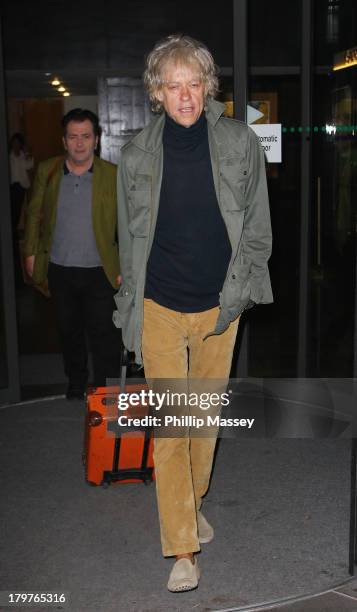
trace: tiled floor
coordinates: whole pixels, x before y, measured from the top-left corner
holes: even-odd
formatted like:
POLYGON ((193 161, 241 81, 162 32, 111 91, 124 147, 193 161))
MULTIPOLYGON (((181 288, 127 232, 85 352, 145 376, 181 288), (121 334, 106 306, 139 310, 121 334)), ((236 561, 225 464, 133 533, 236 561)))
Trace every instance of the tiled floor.
MULTIPOLYGON (((357 579, 352 579, 350 582, 339 588, 336 588, 320 595, 315 595, 287 603, 277 603, 272 606, 268 604, 264 606, 252 606, 248 608, 239 607, 235 608, 230 608, 229 612, 251 612, 342 612, 357 612, 357 579)), ((227 608, 225 611, 221 610, 215 612, 228 612, 227 608)))
POLYGON ((285 605, 266 608, 264 609, 268 612, 324 612, 342 612, 346 611, 357 612, 357 581, 353 583, 356 590, 353 596, 346 594, 346 589, 348 590, 352 587, 343 587, 342 590, 334 590, 319 596, 317 596, 297 602, 285 605))

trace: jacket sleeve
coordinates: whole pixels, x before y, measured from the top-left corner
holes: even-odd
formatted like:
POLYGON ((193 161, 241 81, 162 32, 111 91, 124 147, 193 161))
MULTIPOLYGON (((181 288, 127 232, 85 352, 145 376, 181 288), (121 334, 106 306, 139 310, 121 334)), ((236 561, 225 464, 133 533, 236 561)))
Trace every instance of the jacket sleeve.
POLYGON ((34 181, 31 198, 26 213, 26 219, 23 252, 25 256, 36 255, 38 247, 39 238, 42 213, 42 207, 44 195, 46 188, 47 177, 42 164, 39 164, 34 181))
POLYGON ((125 288, 132 287, 132 238, 129 230, 129 226, 130 214, 129 216, 130 200, 129 194, 130 186, 129 177, 125 155, 122 154, 118 168, 117 179, 118 216, 119 255, 122 280, 121 287, 125 288))
POLYGON ((245 194, 248 205, 245 214, 242 238, 242 250, 244 262, 250 264, 250 271, 248 279, 250 287, 250 298, 256 303, 268 303, 273 301, 269 272, 267 263, 271 253, 272 243, 272 236, 269 203, 265 167, 265 158, 263 150, 255 133, 249 127, 248 144, 248 156, 249 164, 247 185, 245 194))

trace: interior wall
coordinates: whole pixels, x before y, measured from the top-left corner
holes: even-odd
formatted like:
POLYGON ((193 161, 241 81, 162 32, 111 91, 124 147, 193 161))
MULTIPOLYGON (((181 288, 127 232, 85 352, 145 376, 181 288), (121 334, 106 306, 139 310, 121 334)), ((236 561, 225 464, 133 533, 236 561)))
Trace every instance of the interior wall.
POLYGON ((63 152, 62 139, 62 131, 61 122, 64 107, 62 98, 54 99, 27 99, 23 101, 23 122, 25 139, 31 151, 35 161, 35 164, 50 157, 58 155, 63 152))
POLYGON ((64 103, 64 114, 75 108, 80 108, 89 110, 97 114, 98 112, 98 102, 97 96, 73 96, 67 97, 63 99, 64 103))
POLYGON ((16 132, 24 134, 26 145, 34 158, 35 166, 41 161, 63 153, 61 120, 64 112, 63 98, 42 99, 38 98, 23 99, 8 98, 7 102, 8 128, 8 139, 16 132))
POLYGON ((23 118, 23 101, 16 98, 8 98, 7 103, 7 117, 8 137, 8 141, 13 134, 18 132, 23 133, 24 129, 23 118))

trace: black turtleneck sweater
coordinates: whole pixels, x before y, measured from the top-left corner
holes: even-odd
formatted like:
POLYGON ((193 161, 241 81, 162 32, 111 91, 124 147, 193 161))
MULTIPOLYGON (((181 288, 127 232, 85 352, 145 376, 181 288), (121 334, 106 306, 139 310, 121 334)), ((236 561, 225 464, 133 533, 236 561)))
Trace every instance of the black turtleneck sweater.
POLYGON ((164 306, 179 312, 200 312, 219 305, 219 296, 226 274, 231 254, 231 248, 225 225, 220 212, 214 186, 209 149, 207 123, 203 112, 197 122, 189 128, 183 127, 166 115, 163 136, 164 163, 158 215, 154 238, 147 267, 147 275, 145 296, 164 306))

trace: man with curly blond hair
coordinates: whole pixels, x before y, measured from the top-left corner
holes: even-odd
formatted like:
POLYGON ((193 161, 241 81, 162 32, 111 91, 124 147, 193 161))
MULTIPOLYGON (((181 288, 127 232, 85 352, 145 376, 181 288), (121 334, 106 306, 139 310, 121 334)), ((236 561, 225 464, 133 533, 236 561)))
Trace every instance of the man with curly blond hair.
MULTIPOLYGON (((214 99, 218 90, 217 70, 211 54, 204 44, 188 36, 172 35, 157 43, 147 58, 144 81, 153 109, 159 115, 122 149, 118 180, 118 202, 119 236, 122 284, 116 297, 117 311, 113 314, 116 325, 121 327, 125 346, 136 353, 137 363, 143 362, 147 381, 170 380, 175 388, 175 381, 206 381, 207 389, 212 387, 210 381, 228 381, 240 314, 254 303, 271 303, 272 296, 267 262, 271 251, 271 231, 263 152, 254 133, 243 123, 223 117, 224 106, 214 99)), ((168 581, 168 590, 176 592, 197 588, 200 575, 196 556, 202 544, 213 539, 214 530, 201 512, 202 499, 208 489, 218 429, 214 428, 204 436, 193 435, 188 426, 185 434, 174 437, 156 435, 154 451, 157 493, 163 555, 177 557, 168 581)))

